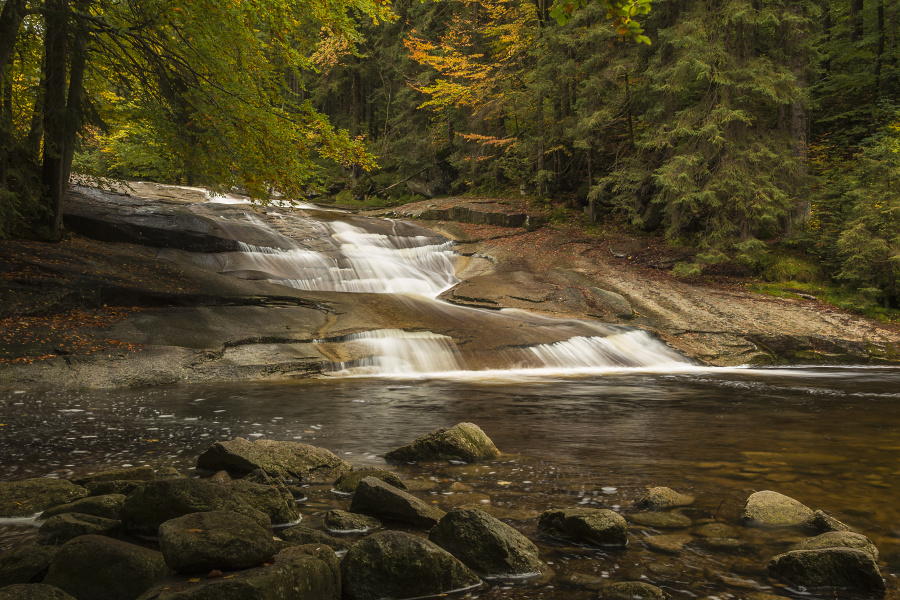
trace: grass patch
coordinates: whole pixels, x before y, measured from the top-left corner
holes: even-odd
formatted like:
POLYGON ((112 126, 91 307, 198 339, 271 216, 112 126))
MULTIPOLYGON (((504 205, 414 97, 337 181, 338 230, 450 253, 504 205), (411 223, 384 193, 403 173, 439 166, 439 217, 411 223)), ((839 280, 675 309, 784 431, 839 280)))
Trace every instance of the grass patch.
POLYGON ((859 314, 888 324, 900 324, 900 310, 894 309, 886 309, 874 300, 870 294, 836 284, 816 282, 812 283, 800 281, 785 281, 781 282, 764 282, 747 284, 746 291, 784 298, 814 298, 832 305, 838 308, 859 314))

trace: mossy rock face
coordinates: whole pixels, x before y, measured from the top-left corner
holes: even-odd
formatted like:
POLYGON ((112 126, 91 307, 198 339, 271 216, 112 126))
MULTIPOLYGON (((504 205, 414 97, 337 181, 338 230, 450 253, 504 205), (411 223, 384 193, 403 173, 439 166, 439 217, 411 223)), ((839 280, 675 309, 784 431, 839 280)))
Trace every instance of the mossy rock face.
POLYGON ((606 546, 627 546, 627 524, 624 518, 619 514, 607 509, 570 509, 566 510, 552 509, 541 514, 538 525, 539 531, 543 534, 572 540, 593 545, 606 546))
POLYGON ((48 519, 54 516, 65 513, 78 513, 87 515, 91 515, 108 519, 118 519, 121 509, 124 504, 126 496, 122 494, 108 494, 106 495, 90 496, 65 504, 54 507, 45 511, 41 515, 41 519, 48 519))
POLYGON ((213 570, 228 570, 248 568, 258 566, 275 554, 275 544, 270 530, 261 526, 249 517, 230 511, 213 511, 186 515, 164 522, 159 528, 159 545, 167 565, 179 573, 204 573, 213 570))
POLYGON ((19 584, 13 585, 0 589, 0 600, 76 600, 73 596, 54 586, 40 583, 32 584, 19 584))
POLYGON ((814 513, 811 509, 794 499, 774 491, 767 490, 754 493, 749 497, 741 514, 741 519, 748 525, 767 528, 777 528, 801 526, 813 517, 814 513))
POLYGON ((843 531, 838 532, 828 532, 815 537, 806 539, 796 546, 796 550, 808 550, 828 548, 836 548, 843 547, 861 550, 872 556, 873 560, 877 561, 879 557, 879 553, 877 548, 871 540, 863 535, 851 532, 843 531))
POLYGON ((529 576, 537 578, 550 572, 550 568, 538 558, 538 550, 534 543, 512 527, 478 509, 459 509, 448 512, 429 533, 429 540, 451 553, 481 577, 488 579, 499 579, 529 576))
POLYGON ((660 588, 644 582, 617 582, 601 589, 599 596, 599 600, 632 600, 636 599, 649 600, 667 600, 671 597, 660 588))
POLYGON ((343 473, 351 470, 352 466, 325 449, 297 442, 266 440, 249 441, 241 437, 230 441, 215 443, 198 458, 198 468, 214 471, 225 470, 234 475, 240 476, 261 469, 271 477, 297 480, 307 483, 330 483, 343 473))
POLYGON ((38 531, 37 543, 44 545, 60 545, 79 536, 91 534, 107 536, 116 536, 123 526, 119 520, 78 513, 67 512, 52 517, 43 523, 38 531))
POLYGON ((121 512, 121 517, 126 529, 140 534, 155 535, 160 525, 167 521, 190 513, 228 510, 249 516, 262 526, 268 528, 272 526, 268 515, 256 509, 224 487, 201 480, 191 479, 151 480, 133 492, 127 497, 121 512))
POLYGON ((274 561, 266 566, 248 569, 230 573, 228 577, 202 578, 197 581, 190 581, 187 576, 165 580, 141 596, 139 600, 339 600, 341 591, 336 587, 333 574, 328 565, 317 557, 303 554, 288 555, 280 554, 274 557, 274 561))
POLYGON ((104 471, 92 474, 75 480, 76 484, 84 486, 88 483, 127 480, 135 480, 146 481, 156 479, 156 474, 153 468, 148 465, 141 465, 143 466, 133 467, 104 471))
POLYGON ((85 497, 87 493, 86 489, 67 480, 43 478, 9 482, 0 482, 0 517, 29 517, 53 507, 85 497))
POLYGON ((331 536, 324 532, 303 526, 296 526, 279 531, 278 536, 285 541, 293 545, 303 546, 311 544, 322 545, 329 547, 335 552, 344 551, 350 548, 351 544, 342 539, 331 536))
POLYGON ((352 471, 342 474, 334 483, 334 487, 335 491, 346 494, 352 494, 356 489, 360 481, 367 477, 374 477, 383 481, 399 489, 407 490, 408 488, 396 473, 383 469, 366 468, 352 471))
POLYGON ((432 542, 404 532, 388 531, 374 534, 354 545, 348 552, 341 564, 343 597, 353 600, 377 600, 383 598, 405 599, 439 595, 474 587, 482 583, 477 575, 456 558, 432 542))
POLYGON ((351 503, 350 511, 369 515, 384 520, 396 521, 430 529, 445 515, 444 511, 421 500, 380 480, 373 477, 368 477, 360 481, 351 503))
POLYGON ((268 515, 273 525, 293 524, 299 521, 301 517, 295 501, 290 492, 282 486, 274 485, 266 485, 250 482, 242 479, 229 482, 225 485, 226 489, 230 490, 245 501, 251 506, 268 515))
POLYGON ((45 548, 33 545, 28 545, 12 548, 0 553, 0 588, 16 584, 36 583, 42 580, 54 556, 53 552, 45 548))
POLYGON ((694 497, 677 492, 667 487, 655 487, 648 490, 636 505, 641 508, 656 510, 688 506, 694 503, 694 497))
POLYGON ((381 521, 373 517, 365 515, 353 513, 341 510, 331 510, 326 513, 324 523, 327 529, 334 532, 365 532, 383 527, 381 521))
POLYGON ((385 459, 390 462, 410 462, 444 460, 453 460, 472 463, 495 459, 501 454, 487 435, 476 425, 472 423, 461 423, 451 428, 439 428, 417 439, 409 445, 394 450, 385 454, 385 459))
POLYGON ((44 583, 58 587, 80 600, 134 600, 169 572, 161 553, 107 537, 92 535, 84 535, 69 541, 61 547, 51 564, 44 583))
POLYGON ((848 590, 860 593, 880 593, 885 591, 885 584, 875 561, 870 554, 862 550, 847 548, 821 548, 823 549, 797 550, 778 555, 771 559, 766 568, 768 573, 787 583, 815 590, 828 590, 833 589, 848 590))

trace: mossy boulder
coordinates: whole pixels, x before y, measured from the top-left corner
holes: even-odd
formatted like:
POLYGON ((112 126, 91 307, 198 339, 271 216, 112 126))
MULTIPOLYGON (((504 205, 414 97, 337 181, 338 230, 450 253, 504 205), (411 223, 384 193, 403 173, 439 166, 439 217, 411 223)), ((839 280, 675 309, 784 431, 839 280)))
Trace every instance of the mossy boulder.
POLYGON ((336 552, 345 551, 349 549, 351 544, 343 539, 332 536, 324 532, 304 526, 297 526, 281 530, 278 534, 281 539, 292 545, 300 545, 304 546, 309 544, 324 545, 336 552))
POLYGON ((41 546, 31 545, 25 545, 8 549, 0 553, 0 588, 15 584, 36 583, 43 579, 54 556, 54 552, 41 546))
POLYGON ((800 542, 795 549, 798 550, 805 550, 846 547, 861 550, 869 554, 877 562, 879 555, 878 549, 870 539, 863 535, 846 531, 839 531, 837 532, 827 532, 800 542))
POLYGON ((680 493, 668 487, 655 487, 648 490, 636 504, 638 508, 657 510, 688 506, 694 502, 694 497, 692 496, 680 493))
POLYGON ((660 588, 644 582, 631 582, 619 582, 611 584, 601 589, 598 600, 634 600, 638 599, 647 600, 667 600, 671 597, 660 588))
POLYGON ((126 496, 139 487, 145 484, 147 481, 139 480, 113 480, 111 481, 92 481, 87 483, 83 486, 87 491, 89 496, 93 496, 119 494, 126 496))
POLYGON ((40 583, 22 584, 11 585, 0 589, 0 600, 76 600, 73 596, 54 586, 40 583))
POLYGON ((546 576, 550 574, 550 568, 538 558, 538 549, 535 544, 511 526, 478 509, 458 509, 448 512, 429 533, 428 539, 452 554, 481 577, 487 579, 499 579, 546 576))
POLYGON ((820 549, 796 550, 778 555, 771 559, 766 568, 769 574, 787 583, 813 590, 828 590, 835 589, 852 591, 858 593, 880 593, 885 591, 885 585, 876 562, 870 554, 862 550, 851 548, 822 548, 820 549))
POLYGON ((215 569, 220 570, 244 569, 260 565, 275 554, 276 546, 270 530, 263 527, 249 517, 230 511, 213 511, 188 514, 165 522, 159 526, 159 545, 167 565, 179 573, 204 573, 215 569))
POLYGON ((805 521, 804 526, 818 533, 845 531, 851 531, 851 528, 837 519, 820 510, 816 510, 810 518, 805 521))
POLYGON ((234 476, 246 475, 260 468, 271 477, 299 480, 308 483, 331 483, 340 475, 352 469, 351 465, 325 449, 297 442, 266 440, 249 441, 241 437, 228 441, 215 443, 198 457, 197 467, 213 471, 225 470, 234 476))
POLYGON ((80 600, 133 600, 169 573, 161 553, 156 551, 106 537, 94 535, 84 535, 69 541, 61 547, 51 564, 44 583, 58 587, 80 600))
POLYGON ((293 546, 286 548, 279 552, 279 556, 283 557, 298 556, 312 556, 324 562, 328 567, 332 575, 333 586, 336 591, 336 596, 340 598, 341 592, 341 583, 340 560, 333 549, 327 545, 319 544, 305 544, 303 545, 293 546))
POLYGON ((54 516, 65 513, 77 513, 112 519, 118 519, 121 509, 124 504, 126 496, 122 494, 108 494, 106 495, 90 496, 48 509, 41 514, 41 519, 48 519, 54 516))
POLYGON ((325 527, 330 531, 347 533, 352 532, 367 532, 384 526, 380 520, 370 516, 339 510, 331 510, 326 513, 324 520, 325 527))
POLYGON ((8 482, 0 482, 0 517, 29 517, 58 505, 74 501, 87 495, 87 490, 67 480, 46 478, 39 478, 8 482))
POLYGON ((387 531, 374 534, 354 545, 341 562, 342 586, 344 597, 350 600, 376 600, 384 598, 402 599, 445 594, 478 586, 481 582, 477 575, 451 554, 429 541, 411 534, 395 531, 387 531))
POLYGON ((429 529, 435 525, 444 515, 444 511, 386 483, 373 477, 368 477, 359 482, 351 503, 350 511, 369 515, 381 519, 401 522, 429 529))
POLYGON ((501 454, 487 435, 476 425, 472 423, 460 423, 451 428, 439 428, 417 439, 409 445, 393 450, 385 455, 385 460, 396 463, 427 461, 448 460, 472 463, 495 459, 501 454))
POLYGON ((79 536, 91 534, 106 536, 115 536, 121 531, 122 525, 119 520, 84 514, 67 512, 52 517, 43 523, 38 531, 37 543, 44 545, 60 545, 79 536))
POLYGON ((268 515, 273 525, 283 525, 296 523, 300 520, 301 516, 293 497, 289 491, 282 486, 277 485, 265 485, 248 481, 242 479, 232 481, 225 484, 226 489, 230 490, 245 501, 251 506, 268 515))
POLYGON ((148 481, 156 478, 156 473, 152 467, 148 465, 136 466, 98 472, 76 479, 75 483, 83 486, 89 483, 128 480, 148 481))
POLYGON ((541 514, 538 525, 538 530, 544 535, 563 538, 578 542, 600 546, 627 546, 627 524, 624 518, 619 514, 607 509, 550 509, 541 514))
POLYGON ((754 493, 748 499, 741 514, 741 518, 746 525, 768 528, 779 528, 800 526, 812 519, 814 513, 811 509, 794 499, 774 491, 767 490, 754 493))
POLYGON ((374 477, 383 481, 399 489, 407 490, 407 487, 396 473, 384 469, 368 468, 355 470, 342 474, 334 483, 334 490, 340 493, 349 494, 353 493, 361 480, 367 477, 374 477))
POLYGON ((126 528, 138 534, 155 535, 160 525, 167 521, 190 513, 228 510, 249 516, 263 527, 272 527, 268 515, 254 508, 241 498, 222 486, 195 479, 151 480, 133 492, 127 497, 121 512, 121 518, 126 528))

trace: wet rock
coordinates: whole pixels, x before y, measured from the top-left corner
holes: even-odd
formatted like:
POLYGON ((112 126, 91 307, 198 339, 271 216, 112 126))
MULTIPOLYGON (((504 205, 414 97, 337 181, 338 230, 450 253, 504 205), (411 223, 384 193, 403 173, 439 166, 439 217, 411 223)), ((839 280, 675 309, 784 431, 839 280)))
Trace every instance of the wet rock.
POLYGON ((628 515, 628 521, 642 526, 661 529, 678 529, 690 527, 692 523, 690 519, 684 515, 678 513, 668 512, 643 512, 628 515))
POLYGON ((605 587, 600 590, 599 600, 667 600, 671 597, 661 589, 655 586, 642 582, 618 582, 605 587))
POLYGON ((694 534, 700 537, 707 538, 711 538, 715 537, 722 538, 735 538, 740 535, 737 529, 724 523, 716 522, 702 524, 693 530, 694 534))
POLYGON ((156 474, 153 468, 148 465, 137 466, 99 472, 74 480, 76 484, 84 486, 88 483, 106 481, 133 480, 148 481, 156 478, 156 474))
POLYGON ((516 529, 478 509, 459 509, 448 512, 429 533, 428 539, 449 552, 481 577, 487 579, 501 579, 545 576, 552 573, 545 563, 538 559, 538 548, 516 529))
POLYGON ((306 544, 304 545, 292 546, 279 552, 279 556, 285 557, 296 556, 311 556, 320 560, 326 564, 332 575, 332 583, 336 593, 335 597, 340 597, 341 583, 340 560, 333 549, 327 545, 317 544, 306 544))
POLYGON ((359 482, 350 507, 350 511, 369 515, 384 520, 398 521, 429 529, 435 525, 445 514, 442 510, 425 502, 374 477, 368 477, 359 482))
POLYGON ((108 519, 118 519, 120 512, 125 500, 126 496, 121 494, 108 494, 106 495, 90 496, 68 503, 54 507, 45 511, 41 515, 40 519, 48 519, 54 516, 65 513, 78 513, 87 515, 91 515, 108 519))
POLYGON ((264 485, 246 481, 242 479, 229 482, 225 487, 241 498, 254 508, 268 515, 273 525, 293 524, 299 521, 301 517, 293 497, 289 491, 280 486, 274 485, 264 485))
POLYGON ((833 531, 851 531, 850 527, 820 510, 818 510, 803 524, 807 527, 819 533, 823 533, 833 531))
POLYGON ((877 561, 879 557, 879 552, 873 542, 863 535, 846 531, 829 532, 804 540, 797 545, 796 550, 808 550, 843 547, 861 550, 872 556, 873 560, 877 561))
POLYGON ((185 477, 176 468, 170 466, 166 467, 163 467, 155 471, 156 479, 169 479, 180 478, 185 477))
POLYGON ((232 481, 232 478, 228 472, 222 469, 206 479, 211 483, 223 485, 228 483, 232 481))
POLYGON ((456 558, 432 542, 407 533, 395 531, 387 531, 374 534, 354 545, 341 562, 343 597, 353 600, 375 600, 383 598, 403 599, 437 595, 474 587, 482 583, 477 575, 456 558))
POLYGON ((766 568, 770 574, 787 583, 814 589, 838 589, 849 590, 860 593, 883 592, 886 588, 875 560, 865 551, 849 548, 824 548, 811 550, 795 550, 776 556, 770 560, 766 568))
POLYGON ((629 302, 620 294, 599 288, 595 287, 588 288, 593 296, 593 303, 599 310, 616 317, 630 319, 635 315, 629 302))
POLYGON ((0 555, 0 588, 11 585, 40 582, 43 578, 55 554, 47 549, 33 545, 26 545, 5 550, 0 555))
POLYGON ((159 545, 167 565, 179 573, 200 573, 215 570, 228 570, 248 568, 260 565, 275 554, 275 544, 270 530, 261 526, 251 518, 231 511, 214 511, 190 514, 164 522, 159 528, 159 545))
POLYGON ((336 552, 345 551, 349 549, 351 544, 344 540, 330 535, 324 532, 304 526, 297 526, 281 530, 278 534, 280 538, 293 545, 303 546, 311 544, 322 545, 329 547, 336 552))
POLYGON ((231 573, 226 577, 219 577, 191 580, 180 578, 163 581, 141 596, 140 600, 338 600, 341 591, 335 587, 334 578, 328 564, 316 557, 304 554, 283 554, 275 555, 273 562, 263 567, 252 568, 231 573))
POLYGON ((566 510, 552 509, 541 514, 538 525, 539 531, 546 535, 561 537, 579 542, 603 546, 627 546, 627 524, 624 518, 619 514, 607 509, 570 509, 566 510))
POLYGON ((270 477, 294 479, 309 483, 330 483, 343 473, 351 470, 351 466, 328 450, 314 446, 297 442, 266 440, 249 441, 242 438, 237 438, 230 441, 215 443, 198 458, 198 467, 214 471, 225 470, 234 475, 248 474, 257 469, 263 469, 270 477))
POLYGON ((734 553, 751 551, 752 547, 743 540, 738 538, 716 537, 706 537, 698 540, 697 545, 712 551, 721 552, 729 552, 734 553))
POLYGON ((115 480, 113 481, 105 481, 87 482, 84 486, 89 496, 94 496, 120 494, 126 496, 139 487, 147 483, 142 480, 115 480))
POLYGON ((19 584, 13 585, 0 589, 0 600, 76 600, 73 596, 54 586, 38 583, 31 584, 19 584))
POLYGON ((156 535, 159 526, 166 521, 191 513, 229 510, 249 516, 261 525, 268 528, 271 524, 269 517, 223 487, 202 480, 190 479, 153 480, 137 489, 127 497, 121 512, 122 521, 128 530, 145 535, 156 535))
POLYGON ((44 583, 58 587, 80 600, 133 600, 168 573, 161 553, 107 537, 86 534, 72 540, 62 546, 51 564, 44 583))
POLYGON ((747 525, 770 528, 776 528, 798 526, 810 519, 814 514, 812 510, 796 500, 777 492, 767 490, 754 493, 748 499, 741 514, 741 518, 747 525))
POLYGON ((394 450, 385 454, 385 460, 392 462, 409 462, 447 460, 454 460, 470 463, 494 459, 501 454, 493 443, 477 425, 470 423, 461 423, 451 428, 439 428, 417 439, 409 445, 394 450))
POLYGON ((324 520, 325 527, 332 532, 365 532, 383 527, 381 521, 373 517, 365 515, 353 513, 341 510, 331 510, 326 513, 324 520))
POLYGON ((637 508, 642 508, 656 510, 688 506, 694 502, 694 497, 680 493, 667 487, 655 487, 648 490, 640 500, 636 504, 637 508))
POLYGON ((82 535, 92 534, 106 536, 115 536, 121 529, 122 525, 120 521, 92 515, 67 512, 52 517, 42 524, 38 531, 37 543, 43 545, 60 545, 70 540, 82 535))
POLYGON ((358 484, 362 479, 370 476, 381 480, 399 489, 407 490, 408 488, 396 473, 384 469, 366 468, 348 472, 341 475, 334 483, 334 489, 338 492, 348 494, 354 493, 358 484))
POLYGON ((86 496, 88 492, 83 487, 75 485, 70 481, 61 479, 39 478, 9 482, 0 482, 0 517, 30 517, 35 514, 61 504, 67 503, 86 496))
POLYGON ((691 536, 687 535, 674 534, 672 535, 657 535, 644 538, 644 541, 651 550, 668 554, 678 554, 683 550, 684 546, 692 540, 691 536))

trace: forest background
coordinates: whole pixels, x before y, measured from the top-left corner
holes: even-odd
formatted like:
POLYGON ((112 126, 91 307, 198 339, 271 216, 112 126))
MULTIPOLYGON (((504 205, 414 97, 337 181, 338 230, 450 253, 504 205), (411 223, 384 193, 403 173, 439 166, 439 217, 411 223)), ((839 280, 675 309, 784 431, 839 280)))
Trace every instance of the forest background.
POLYGON ((136 179, 241 190, 261 199, 275 191, 288 197, 380 206, 447 194, 514 195, 589 233, 611 223, 694 250, 673 272, 691 278, 725 266, 834 297, 842 306, 885 316, 900 308, 900 0, 652 0, 607 1, 551 0, 256 0, 4 0, 0 12, 0 237, 36 236, 55 240, 63 229, 61 202, 71 172, 90 178, 136 179))

